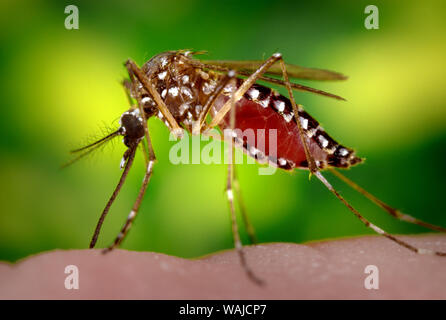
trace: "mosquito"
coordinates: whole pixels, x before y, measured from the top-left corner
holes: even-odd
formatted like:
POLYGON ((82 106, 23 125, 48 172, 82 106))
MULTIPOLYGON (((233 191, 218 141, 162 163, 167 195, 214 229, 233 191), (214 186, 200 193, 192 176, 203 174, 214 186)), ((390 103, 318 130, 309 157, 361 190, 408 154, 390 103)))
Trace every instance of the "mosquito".
MULTIPOLYGON (((287 64, 279 52, 262 61, 215 61, 198 60, 195 56, 204 52, 183 50, 165 52, 154 56, 141 67, 131 60, 124 63, 130 78, 122 81, 131 107, 121 115, 119 128, 95 142, 72 152, 77 155, 71 163, 87 155, 120 135, 126 148, 120 166, 123 171, 118 183, 100 216, 89 247, 94 248, 105 218, 123 185, 134 160, 137 148, 141 147, 145 160, 146 170, 142 184, 135 202, 120 232, 112 244, 103 251, 107 253, 120 245, 128 233, 136 217, 153 172, 156 157, 149 134, 147 120, 152 117, 162 120, 172 133, 181 138, 184 130, 195 135, 205 134, 214 128, 229 129, 234 133, 230 136, 231 149, 237 147, 260 163, 265 163, 287 171, 298 169, 307 170, 316 177, 367 227, 379 234, 416 253, 446 256, 446 253, 416 247, 386 232, 368 220, 335 190, 322 173, 328 171, 373 202, 395 218, 445 233, 446 228, 424 222, 391 207, 336 170, 348 168, 364 161, 353 150, 338 143, 326 133, 319 123, 304 110, 302 105, 295 103, 293 90, 308 92, 339 100, 346 100, 339 96, 306 86, 290 82, 290 78, 313 80, 346 80, 346 76, 336 72, 287 64), (250 145, 235 133, 249 128, 277 129, 277 156, 269 155, 266 148, 250 145), (282 95, 272 88, 256 83, 260 81, 285 86, 289 97, 282 95)), ((233 160, 227 164, 226 192, 232 228, 233 241, 243 270, 251 280, 258 284, 265 283, 253 271, 247 263, 236 220, 235 199, 239 205, 244 224, 251 242, 257 243, 253 226, 249 221, 242 198, 233 160)))

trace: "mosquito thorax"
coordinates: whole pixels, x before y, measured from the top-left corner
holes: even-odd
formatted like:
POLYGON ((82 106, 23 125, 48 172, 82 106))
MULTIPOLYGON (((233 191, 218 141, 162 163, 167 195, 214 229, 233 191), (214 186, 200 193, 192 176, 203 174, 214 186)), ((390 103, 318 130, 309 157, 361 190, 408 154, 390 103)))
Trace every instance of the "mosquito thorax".
POLYGON ((139 142, 144 136, 144 132, 143 119, 141 116, 138 108, 134 108, 127 111, 122 114, 120 118, 120 129, 119 127, 120 134, 124 136, 123 143, 129 148, 134 146, 139 143, 139 142))

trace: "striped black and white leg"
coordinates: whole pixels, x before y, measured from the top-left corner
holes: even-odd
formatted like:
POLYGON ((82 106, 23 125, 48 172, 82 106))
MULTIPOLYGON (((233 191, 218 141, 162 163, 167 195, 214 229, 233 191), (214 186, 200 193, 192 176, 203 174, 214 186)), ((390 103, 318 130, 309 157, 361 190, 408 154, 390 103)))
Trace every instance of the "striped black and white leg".
POLYGON ((233 189, 234 175, 234 138, 232 132, 235 126, 235 96, 236 95, 232 94, 230 100, 231 105, 230 112, 230 131, 231 129, 229 140, 230 145, 228 149, 230 154, 230 158, 228 162, 228 167, 226 189, 226 193, 229 205, 231 220, 232 233, 233 237, 234 245, 239 257, 241 264, 247 275, 253 282, 261 286, 264 282, 256 276, 247 263, 245 255, 239 233, 235 210, 234 201, 234 193, 233 189))
POLYGON ((441 256, 446 256, 446 252, 441 252, 428 249, 420 248, 415 247, 408 243, 400 239, 399 239, 383 230, 369 221, 364 217, 352 206, 338 193, 319 171, 315 173, 315 175, 344 205, 348 207, 359 220, 364 223, 365 226, 370 228, 377 233, 414 252, 420 254, 427 254, 441 256))
POLYGON ((256 235, 255 230, 249 219, 244 201, 241 192, 235 165, 233 167, 233 185, 235 193, 236 198, 239 205, 245 227, 249 238, 251 243, 253 244, 257 244, 258 242, 256 235))
MULTIPOLYGON (((136 200, 131 210, 123 227, 118 235, 112 245, 105 249, 104 248, 104 253, 108 252, 120 245, 129 231, 132 224, 137 214, 151 177, 152 175, 154 163, 156 162, 156 158, 151 141, 148 129, 146 116, 142 107, 138 102, 138 107, 143 120, 145 142, 144 139, 141 141, 143 149, 146 166, 146 171, 143 180, 143 182, 136 200), (147 142, 147 146, 143 143, 147 142)), ((131 78, 135 81, 133 77, 131 74, 131 78)), ((136 153, 136 147, 135 150, 136 153)))
POLYGON ((127 218, 125 223, 117 237, 115 239, 112 245, 105 249, 104 248, 104 253, 108 252, 112 250, 121 244, 125 237, 128 233, 131 227, 133 222, 136 217, 140 207, 143 198, 152 175, 154 163, 155 163, 155 157, 150 155, 149 156, 149 160, 146 168, 146 172, 144 176, 142 185, 138 194, 138 196, 127 218))
POLYGON ((328 169, 338 178, 363 195, 378 206, 380 207, 396 219, 421 226, 430 229, 441 232, 446 232, 446 228, 444 227, 431 224, 418 219, 410 215, 404 213, 397 209, 390 206, 370 193, 342 174, 333 168, 328 169))

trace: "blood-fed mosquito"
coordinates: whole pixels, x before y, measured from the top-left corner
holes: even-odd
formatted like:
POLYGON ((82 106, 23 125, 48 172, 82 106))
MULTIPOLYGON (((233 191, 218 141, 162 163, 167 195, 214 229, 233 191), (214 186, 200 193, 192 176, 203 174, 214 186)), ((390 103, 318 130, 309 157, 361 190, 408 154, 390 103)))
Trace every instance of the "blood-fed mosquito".
MULTIPOLYGON (((107 252, 121 244, 137 214, 151 177, 156 159, 146 121, 154 116, 163 121, 172 133, 181 138, 183 130, 196 135, 204 134, 213 128, 230 129, 232 133, 228 139, 232 146, 238 147, 255 160, 285 170, 303 169, 315 176, 367 226, 378 233, 416 253, 446 256, 446 253, 419 248, 395 237, 368 221, 339 194, 326 179, 322 173, 326 169, 396 218, 446 233, 446 228, 427 223, 394 209, 365 190, 335 169, 348 168, 363 161, 352 149, 341 145, 329 136, 314 118, 309 115, 294 99, 293 90, 304 91, 342 100, 339 96, 305 86, 290 82, 289 78, 316 80, 343 80, 347 78, 340 73, 319 69, 307 68, 286 64, 281 54, 276 53, 264 61, 204 61, 193 58, 201 52, 180 50, 166 52, 156 55, 140 68, 130 59, 125 64, 130 77, 123 83, 131 105, 130 109, 121 115, 119 128, 103 138, 82 148, 72 151, 78 155, 70 163, 81 158, 116 137, 123 136, 123 142, 127 148, 121 161, 122 175, 99 219, 90 244, 90 249, 95 246, 103 221, 120 190, 133 163, 138 146, 142 148, 147 169, 138 195, 124 225, 112 244, 104 251, 107 252), (268 154, 267 143, 262 146, 251 145, 242 137, 237 136, 237 130, 258 129, 277 130, 277 146, 276 155, 268 154), (289 98, 266 86, 258 84, 259 80, 284 86, 287 90, 289 98), (281 80, 271 76, 282 76, 281 80)), ((239 201, 244 223, 251 241, 255 242, 254 230, 248 219, 242 203, 234 164, 231 160, 227 167, 226 193, 231 217, 233 240, 243 268, 251 280, 262 283, 247 264, 237 226, 234 199, 239 201)))

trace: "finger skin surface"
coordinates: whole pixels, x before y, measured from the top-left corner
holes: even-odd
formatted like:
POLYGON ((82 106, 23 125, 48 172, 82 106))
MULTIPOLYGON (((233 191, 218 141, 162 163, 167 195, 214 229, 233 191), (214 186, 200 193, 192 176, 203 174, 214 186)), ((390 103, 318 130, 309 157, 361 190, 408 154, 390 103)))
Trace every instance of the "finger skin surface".
MULTIPOLYGON (((247 261, 257 276, 267 283, 260 287, 248 279, 240 266, 237 254, 233 249, 195 259, 185 259, 152 252, 137 252, 118 249, 104 256, 99 249, 89 250, 56 250, 29 257, 14 264, 0 263, 0 299, 446 299, 446 257, 418 255, 379 236, 366 236, 354 238, 298 244, 284 243, 271 243, 245 247, 247 261), (79 272, 79 289, 65 289, 65 280, 69 275, 64 272, 67 265, 76 265, 79 272), (366 289, 364 283, 369 274, 364 271, 368 265, 377 266, 379 273, 379 289, 366 289)), ((446 235, 399 236, 415 246, 446 252, 446 235)))

